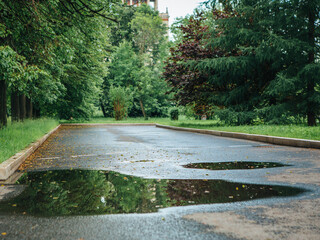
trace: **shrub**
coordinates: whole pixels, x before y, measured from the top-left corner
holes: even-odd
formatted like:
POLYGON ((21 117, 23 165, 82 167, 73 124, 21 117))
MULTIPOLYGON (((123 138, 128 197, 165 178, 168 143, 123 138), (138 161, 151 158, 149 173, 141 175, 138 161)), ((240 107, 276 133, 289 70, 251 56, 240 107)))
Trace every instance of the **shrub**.
POLYGON ((133 94, 129 93, 129 90, 121 87, 120 86, 118 87, 111 86, 109 92, 110 98, 112 102, 114 111, 114 116, 116 120, 121 120, 126 117, 127 117, 128 109, 132 101, 132 95, 133 94))
POLYGON ((178 120, 179 116, 179 110, 176 108, 174 108, 170 110, 170 119, 173 120, 178 120))
POLYGON ((256 118, 257 120, 257 114, 253 111, 236 111, 232 109, 220 109, 222 110, 217 110, 216 113, 217 116, 224 124, 229 125, 249 125, 253 123, 256 118))

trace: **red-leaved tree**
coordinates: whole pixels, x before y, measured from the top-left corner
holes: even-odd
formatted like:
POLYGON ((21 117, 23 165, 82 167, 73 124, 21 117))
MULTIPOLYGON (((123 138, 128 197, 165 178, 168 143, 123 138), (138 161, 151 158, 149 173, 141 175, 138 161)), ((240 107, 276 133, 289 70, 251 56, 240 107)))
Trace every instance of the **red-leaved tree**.
POLYGON ((200 71, 192 66, 197 61, 209 58, 220 57, 224 55, 224 52, 217 49, 213 49, 207 44, 208 26, 203 13, 199 13, 188 19, 188 24, 182 25, 180 27, 182 34, 182 42, 170 49, 171 57, 166 62, 164 76, 167 82, 172 88, 170 93, 174 93, 174 100, 180 105, 194 104, 196 112, 198 115, 207 114, 210 110, 214 101, 214 92, 219 91, 224 87, 214 84, 211 80, 215 73, 211 72, 200 71))

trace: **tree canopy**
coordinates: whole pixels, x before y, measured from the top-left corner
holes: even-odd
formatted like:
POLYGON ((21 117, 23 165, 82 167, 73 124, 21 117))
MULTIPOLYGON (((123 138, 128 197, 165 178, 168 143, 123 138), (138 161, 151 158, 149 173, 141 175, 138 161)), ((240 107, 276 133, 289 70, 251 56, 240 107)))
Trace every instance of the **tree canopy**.
POLYGON ((167 81, 178 89, 176 95, 181 104, 185 104, 185 99, 196 103, 200 100, 194 96, 205 96, 206 103, 216 109, 216 113, 220 118, 230 124, 247 124, 259 119, 265 122, 282 123, 289 122, 293 119, 306 118, 309 126, 316 125, 316 119, 319 114, 320 95, 319 88, 320 81, 319 74, 319 18, 320 0, 304 1, 300 0, 284 1, 262 0, 258 1, 243 0, 239 1, 206 1, 209 6, 207 18, 199 19, 199 25, 207 27, 202 31, 192 25, 195 17, 190 17, 188 24, 182 25, 183 41, 171 51, 172 56, 167 65, 165 75, 167 81), (190 48, 198 54, 203 51, 208 55, 201 57, 197 56, 191 58, 186 54, 190 48), (197 77, 181 75, 181 68, 184 73, 197 73, 197 77), (205 76, 201 82, 199 76, 205 76), (199 93, 195 94, 195 88, 199 93), (211 50, 212 54, 208 54, 211 50))
POLYGON ((79 0, 75 1, 63 0, 37 1, 30 0, 24 1, 12 1, 0 0, 0 54, 5 63, 0 75, 1 93, 1 125, 6 125, 5 118, 8 113, 7 106, 7 99, 11 99, 11 110, 12 120, 22 119, 27 116, 26 110, 29 109, 30 117, 34 113, 48 114, 62 118, 77 117, 86 117, 90 114, 95 97, 106 71, 106 65, 104 60, 108 54, 107 50, 109 45, 108 34, 108 25, 117 21, 113 16, 116 7, 120 5, 120 1, 112 0, 99 0, 95 1, 79 0))
POLYGON ((77 118, 86 118, 93 116, 94 110, 101 109, 105 117, 115 115, 115 99, 126 101, 121 116, 142 116, 146 118, 156 116, 167 116, 168 108, 175 105, 192 106, 197 115, 216 116, 227 124, 251 124, 257 121, 268 123, 289 123, 306 121, 310 126, 316 125, 320 112, 320 26, 320 0, 257 0, 207 0, 204 7, 200 8, 191 15, 177 20, 172 31, 176 36, 176 42, 168 42, 167 30, 157 12, 146 4, 136 7, 128 6, 119 0, 51 0, 45 1, 23 0, 12 1, 0 0, 0 127, 5 126, 9 115, 13 122, 36 116, 47 115, 66 119, 77 118))
POLYGON ((87 118, 93 115, 94 110, 100 106, 105 113, 110 109, 109 99, 109 90, 111 85, 129 88, 134 97, 133 106, 133 115, 137 115, 138 110, 145 115, 164 115, 167 104, 167 97, 160 95, 166 91, 158 91, 153 88, 165 89, 166 85, 161 76, 162 61, 166 55, 166 30, 158 13, 145 4, 139 7, 131 7, 124 4, 119 0, 97 0, 93 1, 83 0, 54 0, 44 1, 22 0, 16 1, 0 0, 0 56, 1 60, 0 87, 0 106, 1 126, 6 124, 7 115, 11 115, 13 121, 22 120, 27 117, 43 115, 55 116, 66 119, 75 118, 87 118))
POLYGON ((120 26, 119 32, 111 32, 117 36, 124 36, 119 39, 112 54, 109 59, 109 73, 104 77, 103 90, 101 98, 101 105, 105 116, 109 116, 113 114, 113 107, 114 103, 111 101, 110 90, 111 86, 124 88, 124 92, 130 92, 133 98, 128 111, 128 115, 133 117, 142 116, 146 118, 154 116, 166 116, 169 105, 169 98, 165 91, 169 90, 162 76, 163 61, 167 56, 167 51, 168 41, 166 35, 166 29, 159 15, 148 6, 144 4, 134 9, 134 13, 127 11, 123 12, 122 19, 126 19, 123 23, 126 27, 123 31, 120 26))

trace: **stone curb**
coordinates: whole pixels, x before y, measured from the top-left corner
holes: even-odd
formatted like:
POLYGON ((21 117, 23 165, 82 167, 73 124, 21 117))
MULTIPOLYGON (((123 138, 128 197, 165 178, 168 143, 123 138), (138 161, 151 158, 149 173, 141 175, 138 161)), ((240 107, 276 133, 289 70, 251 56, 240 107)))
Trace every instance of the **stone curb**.
POLYGON ((7 160, 0 164, 0 180, 5 180, 9 178, 30 155, 38 149, 38 147, 42 145, 48 138, 48 137, 59 129, 61 125, 58 125, 56 128, 51 131, 35 142, 29 145, 27 148, 16 154, 7 160))
POLYGON ((62 126, 154 126, 157 124, 153 123, 63 123, 62 126))
POLYGON ((312 140, 308 140, 292 138, 278 137, 264 135, 250 134, 233 132, 229 132, 212 130, 198 129, 178 127, 156 124, 156 127, 164 128, 174 130, 191 132, 198 133, 213 135, 217 136, 233 138, 242 139, 261 142, 279 145, 307 148, 313 148, 320 149, 320 141, 312 140))

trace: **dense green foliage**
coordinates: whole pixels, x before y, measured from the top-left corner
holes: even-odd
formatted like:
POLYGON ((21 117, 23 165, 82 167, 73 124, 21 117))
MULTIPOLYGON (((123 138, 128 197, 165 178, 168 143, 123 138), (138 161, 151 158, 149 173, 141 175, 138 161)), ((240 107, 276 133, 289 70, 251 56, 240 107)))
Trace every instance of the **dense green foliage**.
POLYGON ((26 117, 32 117, 32 113, 46 115, 57 116, 61 118, 80 117, 89 117, 93 111, 93 104, 97 101, 100 86, 106 73, 106 64, 104 60, 108 55, 107 51, 109 44, 108 35, 109 31, 107 26, 116 20, 109 16, 114 14, 116 7, 121 5, 119 0, 101 0, 91 1, 83 0, 71 1, 63 0, 35 1, 31 0, 23 1, 14 1, 0 0, 0 49, 1 63, 6 62, 1 67, 0 81, 2 90, 4 88, 9 91, 1 94, 1 113, 2 125, 5 125, 5 120, 7 100, 11 100, 11 114, 14 121, 19 119, 23 120, 26 117))
POLYGON ((179 118, 179 110, 176 108, 172 108, 174 109, 171 109, 169 113, 170 115, 170 119, 173 120, 178 120, 179 118))
POLYGON ((37 140, 58 125, 58 121, 51 119, 42 118, 35 120, 27 120, 23 123, 18 123, 12 124, 9 122, 8 126, 0 131, 0 163, 6 160, 16 153, 28 146, 32 142, 37 140))
POLYGON ((228 124, 249 124, 258 119, 264 122, 279 123, 288 123, 303 118, 307 119, 308 125, 312 126, 316 124, 316 119, 319 114, 320 95, 319 86, 320 82, 319 45, 320 38, 319 25, 320 0, 306 1, 299 0, 283 1, 264 0, 256 1, 247 0, 233 1, 208 1, 211 7, 205 19, 194 16, 190 18, 188 23, 181 27, 182 39, 181 43, 171 50, 172 56, 167 65, 165 76, 168 82, 175 87, 177 100, 182 104, 191 103, 213 107, 204 111, 210 113, 214 109, 217 115, 228 124), (181 68, 183 73, 189 72, 189 77, 181 76, 181 68), (203 101, 195 96, 205 96, 203 101), (195 28, 195 23, 202 27, 195 28))
POLYGON ((18 1, 0 0, 0 127, 6 125, 7 117, 11 115, 12 122, 43 115, 54 116, 65 119, 90 118, 97 110, 101 109, 105 117, 115 116, 114 89, 123 89, 127 95, 121 117, 161 117, 168 116, 168 109, 175 105, 171 100, 171 96, 178 105, 186 106, 190 116, 209 118, 216 116, 226 124, 238 125, 259 122, 277 124, 298 123, 307 121, 309 126, 314 126, 320 114, 320 62, 320 31, 319 24, 320 0, 258 0, 236 0, 230 1, 206 0, 207 8, 203 8, 192 15, 178 20, 173 26, 173 32, 176 37, 175 43, 169 43, 166 34, 166 29, 158 13, 144 3, 139 7, 130 7, 123 4, 121 0, 80 0, 18 1), (169 46, 173 46, 169 53, 169 46))
POLYGON ((126 89, 133 97, 132 107, 128 111, 128 116, 144 116, 144 118, 167 115, 167 110, 169 106, 168 96, 166 94, 168 87, 162 77, 163 60, 168 55, 166 50, 168 43, 166 36, 165 38, 166 30, 157 12, 155 12, 145 4, 133 11, 122 11, 121 23, 127 27, 125 29, 119 28, 117 33, 112 31, 111 38, 115 39, 117 35, 119 38, 115 48, 109 60, 109 72, 104 79, 103 90, 100 101, 105 117, 113 116, 112 109, 113 103, 110 98, 110 88, 112 85, 121 87, 126 89))
POLYGON ((130 7, 122 4, 122 0, 102 0, 90 1, 86 0, 14 1, 0 0, 0 9, 0 114, 1 126, 6 124, 7 115, 12 115, 12 122, 41 115, 56 116, 63 119, 91 117, 98 107, 102 109, 105 116, 113 115, 113 104, 110 100, 109 91, 111 85, 125 87, 133 97, 133 105, 129 114, 133 116, 155 116, 166 115, 169 103, 166 95, 167 87, 161 76, 163 59, 167 54, 167 43, 166 30, 158 13, 145 4, 139 7, 130 7))

